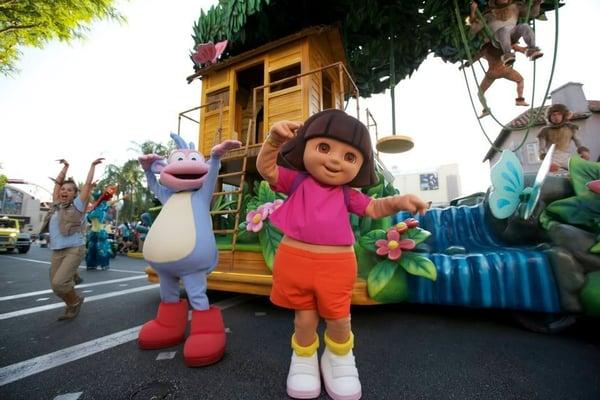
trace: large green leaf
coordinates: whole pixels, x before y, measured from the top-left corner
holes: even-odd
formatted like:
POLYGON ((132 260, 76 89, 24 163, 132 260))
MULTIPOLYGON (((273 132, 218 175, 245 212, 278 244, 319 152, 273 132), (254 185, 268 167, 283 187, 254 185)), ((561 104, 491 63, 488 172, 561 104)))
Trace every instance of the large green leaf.
POLYGON ((401 256, 400 261, 400 265, 409 273, 413 275, 424 277, 433 281, 437 280, 437 271, 435 265, 432 261, 425 257, 409 251, 404 251, 401 256))
POLYGON ((576 156, 574 156, 569 159, 569 172, 573 187, 574 190, 577 196, 589 193, 591 193, 590 189, 586 185, 588 182, 600 179, 600 163, 588 161, 576 156))
POLYGON ((398 267, 397 263, 390 260, 383 260, 376 265, 371 271, 368 276, 367 283, 368 292, 370 297, 375 300, 384 303, 400 302, 405 300, 408 296, 408 289, 406 279, 406 275, 403 269, 398 267))
POLYGON ((597 229, 600 218, 600 196, 590 192, 556 201, 550 204, 545 210, 551 218, 573 225, 576 225, 588 230, 593 231, 597 229))
POLYGON ((358 266, 358 276, 366 280, 370 272, 377 263, 381 261, 381 258, 375 253, 364 248, 357 243, 355 243, 354 248, 357 260, 358 266))
POLYGON ((387 235, 386 236, 386 231, 382 230, 373 230, 359 239, 359 244, 364 248, 373 252, 377 251, 376 250, 375 241, 382 239, 386 239, 387 235))
POLYGON ((369 188, 367 192, 367 196, 375 198, 379 198, 383 197, 384 188, 384 184, 376 184, 378 185, 369 188))
POLYGON ((262 204, 269 202, 273 202, 276 198, 276 193, 272 190, 267 182, 263 180, 261 182, 259 186, 258 197, 259 202, 262 204))
POLYGON ((375 229, 387 231, 392 225, 392 218, 390 217, 383 217, 385 218, 376 219, 372 220, 371 225, 371 229, 375 229))
POLYGON ((268 268, 272 271, 273 267, 275 253, 278 246, 281 241, 282 237, 282 233, 269 222, 264 220, 263 228, 258 232, 259 240, 260 244, 262 248, 263 257, 268 268))
POLYGON ((421 228, 415 227, 417 228, 414 228, 410 229, 401 235, 401 239, 410 239, 416 242, 414 244, 418 244, 424 241, 429 237, 432 236, 430 232, 421 228))

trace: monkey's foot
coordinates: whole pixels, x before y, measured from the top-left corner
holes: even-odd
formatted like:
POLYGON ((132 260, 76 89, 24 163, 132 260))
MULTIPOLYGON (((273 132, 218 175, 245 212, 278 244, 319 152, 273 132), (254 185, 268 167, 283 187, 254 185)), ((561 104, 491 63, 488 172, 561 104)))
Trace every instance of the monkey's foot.
POLYGON ((514 64, 515 60, 515 55, 512 53, 506 53, 501 56, 501 60, 505 66, 511 66, 514 64))
POLYGON ((141 349, 156 349, 173 346, 183 341, 187 324, 188 303, 186 299, 182 299, 177 303, 169 303, 161 302, 159 306, 156 318, 145 323, 140 331, 138 338, 138 344, 141 349))
POLYGON ((533 61, 543 56, 543 54, 539 48, 535 47, 531 47, 526 50, 526 56, 532 61, 533 61))
POLYGON ((515 104, 518 106, 529 106, 529 104, 525 101, 524 97, 517 97, 515 100, 515 104))
POLYGON ((184 360, 187 366, 191 367, 206 366, 217 362, 223 357, 225 349, 226 339, 224 323, 222 317, 221 310, 216 307, 212 306, 207 310, 193 310, 190 334, 184 345, 184 360))

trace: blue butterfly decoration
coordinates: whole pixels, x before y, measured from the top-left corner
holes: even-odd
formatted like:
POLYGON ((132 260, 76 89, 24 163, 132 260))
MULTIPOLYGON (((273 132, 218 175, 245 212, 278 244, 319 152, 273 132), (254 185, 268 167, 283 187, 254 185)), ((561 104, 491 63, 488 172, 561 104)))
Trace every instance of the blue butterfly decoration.
POLYGON ((493 215, 499 219, 506 219, 518 211, 520 216, 524 219, 529 219, 533 213, 539 199, 542 185, 550 169, 555 145, 553 144, 547 153, 539 169, 532 187, 525 187, 521 163, 513 152, 508 150, 503 150, 499 160, 491 169, 491 177, 492 187, 489 198, 489 204, 493 215))

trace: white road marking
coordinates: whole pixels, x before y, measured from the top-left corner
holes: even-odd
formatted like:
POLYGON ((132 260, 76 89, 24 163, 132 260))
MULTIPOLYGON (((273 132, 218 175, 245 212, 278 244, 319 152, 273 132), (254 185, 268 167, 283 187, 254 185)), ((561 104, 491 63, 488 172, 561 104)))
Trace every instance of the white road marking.
MULTIPOLYGON (((134 288, 111 292, 88 297, 85 298, 85 303, 128 294, 153 289, 158 288, 160 284, 153 284, 134 288)), ((0 314, 0 320, 12 318, 48 310, 64 307, 64 303, 54 303, 46 305, 24 309, 2 314, 0 314)))
MULTIPOLYGON (((5 256, 2 258, 9 258, 17 260, 22 260, 31 262, 36 263, 49 265, 51 263, 47 261, 43 261, 39 260, 25 258, 12 256, 5 256)), ((146 275, 145 272, 141 271, 132 271, 128 270, 116 269, 111 267, 109 270, 112 271, 127 273, 138 274, 142 274, 146 275)), ((80 265, 79 268, 82 269, 87 269, 87 267, 83 265, 80 265)))
MULTIPOLYGON (((0 369, 0 386, 2 386, 44 371, 81 359, 128 342, 137 339, 141 325, 118 332, 51 353, 20 362, 4 367, 0 369)), ((237 305, 250 300, 256 296, 241 295, 213 304, 223 310, 237 305)))
MULTIPOLYGON (((145 276, 140 276, 121 278, 92 283, 76 285, 75 288, 79 289, 82 288, 92 287, 102 285, 134 280, 144 279, 147 277, 145 276)), ((52 293, 52 290, 48 289, 49 290, 44 290, 13 295, 8 296, 0 297, 0 301, 4 301, 33 296, 45 294, 52 293)))
POLYGON ((80 398, 83 393, 84 392, 74 392, 76 393, 71 393, 59 395, 54 398, 53 400, 76 400, 80 398))
POLYGON ((89 289, 87 290, 83 290, 82 293, 90 293, 94 291, 90 289, 89 289))
POLYGON ((176 353, 176 351, 172 351, 174 352, 160 352, 156 358, 157 361, 163 360, 167 360, 172 359, 175 357, 176 353))
POLYGON ((267 313, 265 312, 255 312, 255 316, 258 317, 262 317, 267 315, 267 313))
POLYGON ((119 286, 124 287, 128 286, 128 284, 119 284, 119 286))
POLYGON ((36 299, 36 302, 49 300, 51 298, 47 297, 42 297, 44 298, 40 298, 36 299))

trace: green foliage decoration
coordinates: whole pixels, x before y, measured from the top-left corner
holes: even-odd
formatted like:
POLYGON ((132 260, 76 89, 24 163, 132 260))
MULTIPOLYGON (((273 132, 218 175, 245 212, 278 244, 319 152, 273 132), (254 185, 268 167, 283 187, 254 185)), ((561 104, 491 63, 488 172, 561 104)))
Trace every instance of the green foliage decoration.
POLYGON ((576 156, 572 156, 569 162, 569 175, 576 196, 574 196, 558 200, 551 203, 545 208, 540 216, 540 224, 544 229, 549 230, 554 224, 563 223, 576 226, 587 231, 594 233, 597 237, 597 243, 588 250, 596 254, 600 253, 600 195, 591 191, 586 185, 589 182, 600 179, 600 163, 584 160, 576 156))
MULTIPOLYGON (((249 241, 252 236, 258 236, 258 239, 266 265, 272 271, 276 249, 281 241, 283 236, 281 232, 271 224, 268 219, 264 220, 262 228, 257 233, 251 232, 247 230, 247 223, 244 216, 244 222, 240 223, 238 227, 238 234, 244 242, 249 241)), ((270 189, 269 184, 265 181, 256 181, 254 185, 254 191, 255 195, 248 194, 246 205, 244 208, 246 214, 251 211, 256 210, 262 205, 273 202, 278 199, 282 200, 286 197, 270 189)))
MULTIPOLYGON (((349 0, 307 1, 287 0, 222 0, 206 12, 202 11, 198 20, 193 27, 194 48, 201 43, 228 39, 228 46, 222 58, 231 57, 307 28, 322 25, 339 25, 343 37, 346 55, 350 69, 363 97, 382 92, 390 87, 390 55, 393 48, 396 83, 412 74, 430 54, 452 63, 467 59, 467 53, 460 41, 460 32, 455 13, 454 0, 425 0, 409 1, 381 0, 377 1, 349 0)), ((483 32, 468 39, 471 54, 475 54, 486 37, 483 32)), ((464 29, 469 30, 464 21, 470 10, 471 0, 457 0, 464 29)), ((551 10, 554 6, 549 4, 545 9, 551 10)))
MULTIPOLYGON (((399 259, 395 260, 388 259, 388 255, 379 256, 376 252, 378 248, 377 241, 382 240, 387 240, 387 231, 382 229, 375 229, 360 237, 358 241, 359 247, 355 247, 359 266, 359 275, 367 280, 367 288, 370 297, 377 301, 385 303, 390 302, 399 302, 405 300, 408 295, 408 288, 406 280, 406 273, 423 277, 435 281, 437 277, 437 271, 433 262, 423 255, 416 252, 417 248, 411 250, 403 250, 399 259)), ((432 233, 418 227, 407 228, 405 224, 401 229, 408 229, 399 235, 401 241, 407 239, 413 240, 416 247, 427 239, 432 233)), ((397 225, 388 229, 398 229, 397 225)))

